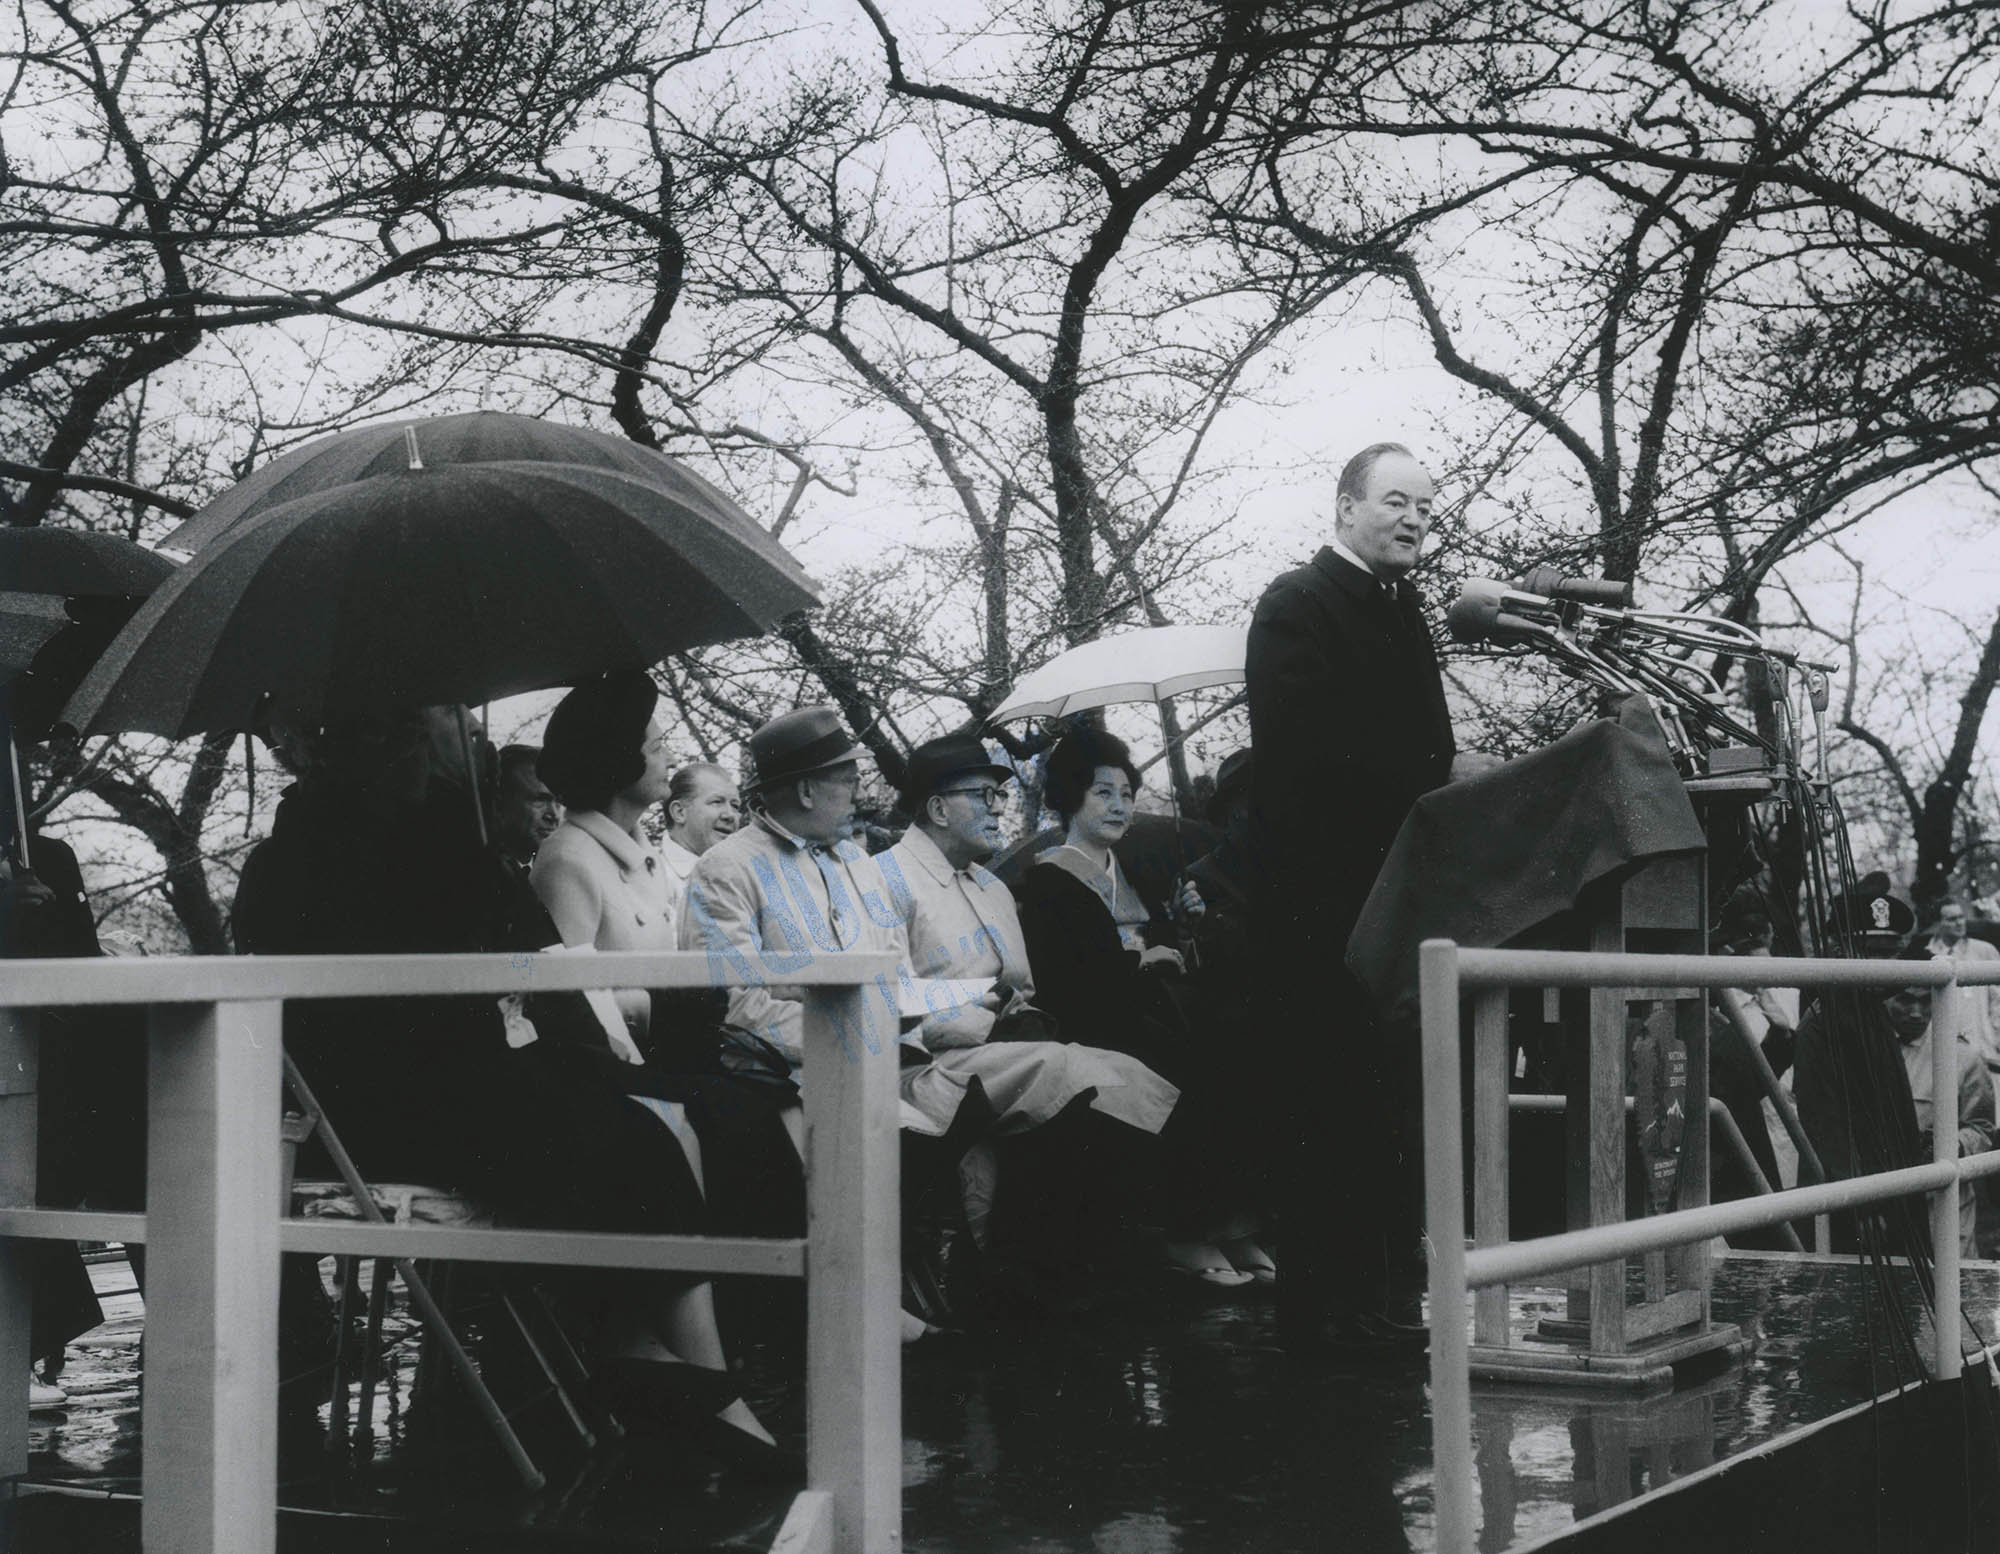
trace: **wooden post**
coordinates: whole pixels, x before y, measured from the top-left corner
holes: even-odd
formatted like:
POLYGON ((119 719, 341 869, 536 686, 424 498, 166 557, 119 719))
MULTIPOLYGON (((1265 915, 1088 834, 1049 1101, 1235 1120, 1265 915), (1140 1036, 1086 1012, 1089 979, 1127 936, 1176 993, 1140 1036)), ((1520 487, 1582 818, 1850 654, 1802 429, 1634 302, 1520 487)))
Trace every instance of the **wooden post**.
MULTIPOLYGON (((1589 1098, 1593 1061, 1590 1034, 1590 991, 1586 988, 1564 988, 1555 990, 1560 1011, 1560 1059, 1565 1099, 1563 1137, 1565 1230, 1580 1230, 1590 1227, 1592 1140, 1589 1098)), ((1566 1321, 1587 1326, 1590 1319, 1590 1270, 1580 1266, 1566 1271, 1566 1321)))
MULTIPOLYGON (((1597 986, 1590 990, 1588 1115, 1591 1169, 1588 1224, 1595 1226, 1621 1223, 1626 1217, 1626 1033, 1629 1003, 1624 988, 1597 986)), ((1613 1355, 1625 1353, 1626 1264, 1622 1258, 1593 1265, 1590 1270, 1590 1352, 1613 1355)), ((1615 953, 1623 949, 1622 906, 1615 891, 1610 892, 1605 911, 1592 925, 1592 951, 1615 953)))
POLYGON ((145 1453, 141 1539, 148 1554, 272 1554, 276 1531, 278 1226, 271 1199, 280 1169, 280 1075, 282 1003, 157 1005, 151 1010, 148 1187, 147 1343, 143 1417, 145 1453))
MULTIPOLYGON (((1481 1247, 1505 1244, 1510 1238, 1509 1206, 1510 1138, 1508 1011, 1509 989, 1499 986, 1480 991, 1474 998, 1474 1170, 1473 1174, 1474 1244, 1481 1247)), ((1474 1342, 1482 1346, 1506 1347, 1510 1342, 1509 1293, 1505 1284, 1478 1290, 1474 1296, 1474 1342)))
POLYGON ((809 988, 804 1007, 804 1090, 808 1167, 808 1487, 833 1497, 833 1548, 839 1554, 893 1554, 901 1548, 900 1506, 902 1470, 898 1093, 896 1035, 881 1000, 865 1001, 860 987, 809 988))
MULTIPOLYGON (((36 1185, 38 1057, 37 1016, 29 1009, 0 1009, 0 1205, 33 1207, 36 1185)), ((32 1285, 28 1266, 34 1244, 24 1239, 0 1238, 0 1379, 0 1441, 0 1477, 18 1477, 28 1470, 28 1377, 31 1359, 32 1285)))

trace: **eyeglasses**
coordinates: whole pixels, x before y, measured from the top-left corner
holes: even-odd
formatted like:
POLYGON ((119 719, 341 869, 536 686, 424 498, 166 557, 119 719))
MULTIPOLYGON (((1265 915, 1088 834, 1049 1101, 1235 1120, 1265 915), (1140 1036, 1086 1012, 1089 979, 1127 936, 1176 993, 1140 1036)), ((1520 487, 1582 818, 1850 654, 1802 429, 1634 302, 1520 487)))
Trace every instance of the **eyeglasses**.
POLYGON ((979 799, 990 814, 1002 813, 1010 804, 1010 794, 1006 789, 995 786, 977 787, 964 787, 938 790, 940 796, 956 795, 979 799))

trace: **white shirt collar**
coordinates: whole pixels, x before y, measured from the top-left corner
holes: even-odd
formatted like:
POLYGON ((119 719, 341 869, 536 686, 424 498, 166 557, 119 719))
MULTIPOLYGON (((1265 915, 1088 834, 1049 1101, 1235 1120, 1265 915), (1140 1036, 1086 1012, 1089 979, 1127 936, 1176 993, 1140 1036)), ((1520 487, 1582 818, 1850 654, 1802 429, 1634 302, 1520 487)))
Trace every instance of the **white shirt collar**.
POLYGON ((663 837, 659 850, 663 861, 670 872, 677 878, 684 880, 689 877, 700 858, 669 834, 663 837))
POLYGON ((1329 546, 1335 553, 1378 582, 1393 588, 1397 580, 1380 577, 1369 564, 1364 561, 1335 534, 1328 542, 1329 546))

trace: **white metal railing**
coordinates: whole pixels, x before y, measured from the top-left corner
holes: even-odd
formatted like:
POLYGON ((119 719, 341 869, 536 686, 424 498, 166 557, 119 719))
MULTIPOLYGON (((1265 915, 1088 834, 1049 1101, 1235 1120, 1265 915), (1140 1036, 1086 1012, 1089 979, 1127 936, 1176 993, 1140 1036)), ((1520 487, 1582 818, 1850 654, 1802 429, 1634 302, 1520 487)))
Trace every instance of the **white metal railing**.
MULTIPOLYGON (((0 1376, 25 1377, 30 1363, 29 1292, 20 1239, 99 1239, 148 1245, 142 1539, 148 1554, 272 1554, 276 1536, 276 1371, 279 1253, 293 1251, 807 1277, 807 1482, 777 1540, 785 1550, 885 1554, 900 1548, 899 1164, 892 954, 827 955, 781 979, 804 990, 807 1234, 803 1241, 385 1225, 280 1218, 273 1210, 280 1171, 282 1005, 294 998, 503 994, 611 987, 714 987, 729 981, 702 953, 0 961, 0 1376), (34 1208, 37 1050, 33 1007, 118 1004, 149 1006, 148 1192, 144 1216, 34 1208)), ((26 1473, 28 1440, 25 1401, 0 1408, 0 1478, 26 1473)))
MULTIPOLYGON (((1776 1189, 1764 1174, 1728 1107, 1721 1099, 1711 1096, 1708 1105, 1709 1123, 1712 1133, 1719 1133, 1756 1196, 1770 1196, 1776 1189)), ((1560 1094, 1514 1093, 1506 1097, 1509 1112, 1563 1115, 1567 1110, 1569 1098, 1560 1094)), ((1778 1225, 1792 1252, 1804 1252, 1804 1247, 1788 1223, 1778 1225)), ((1629 1117, 1635 1109, 1634 1097, 1626 1096, 1625 1113, 1629 1117)), ((1507 1184, 1500 1182, 1495 1186, 1503 1192, 1507 1184)))
POLYGON ((1959 965, 1948 961, 1869 961, 1465 949, 1448 940, 1427 940, 1420 948, 1420 968, 1436 1546, 1440 1554, 1475 1554, 1468 1309, 1470 1292, 1820 1214, 1924 1192, 1930 1194, 1934 1273, 1934 1376, 1947 1380, 1961 1373, 1958 1183, 2000 1172, 2000 1151, 1958 1160, 1956 1128, 1933 1127, 1933 1163, 1468 1251, 1465 1244, 1461 1082, 1460 994, 1477 989, 1474 1025, 1504 1026, 1506 993, 1512 987, 1646 988, 1668 986, 1712 989, 1928 986, 1934 988, 1934 1093, 1941 1098, 1957 1095, 1956 1053, 1960 988, 2000 985, 2000 966, 1959 965))

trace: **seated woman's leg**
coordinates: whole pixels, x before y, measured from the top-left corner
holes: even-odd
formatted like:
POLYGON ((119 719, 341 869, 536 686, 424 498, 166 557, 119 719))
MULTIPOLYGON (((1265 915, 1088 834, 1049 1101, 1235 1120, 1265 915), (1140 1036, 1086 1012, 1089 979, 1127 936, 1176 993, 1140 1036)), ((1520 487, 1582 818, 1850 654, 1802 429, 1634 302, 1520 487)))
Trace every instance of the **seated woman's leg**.
MULTIPOLYGON (((515 1140, 495 1183, 515 1213, 533 1223, 584 1229, 700 1234, 710 1222, 692 1163, 680 1139, 645 1105, 556 1061, 524 1062, 515 1068, 515 1083, 497 1099, 489 1120, 515 1140)), ((610 1360, 614 1402, 643 1425, 648 1419, 694 1428, 703 1446, 744 1465, 761 1465, 742 1454, 771 1447, 770 1437, 726 1380, 727 1366, 709 1282, 633 1274, 603 1281, 595 1347, 600 1363, 610 1360), (705 1382, 686 1374, 690 1366, 711 1378, 705 1382)))

